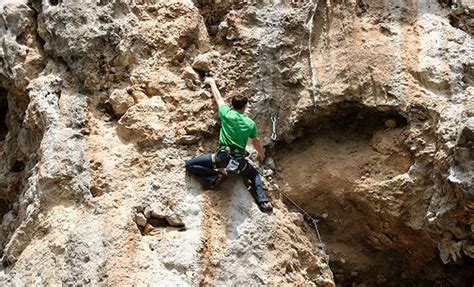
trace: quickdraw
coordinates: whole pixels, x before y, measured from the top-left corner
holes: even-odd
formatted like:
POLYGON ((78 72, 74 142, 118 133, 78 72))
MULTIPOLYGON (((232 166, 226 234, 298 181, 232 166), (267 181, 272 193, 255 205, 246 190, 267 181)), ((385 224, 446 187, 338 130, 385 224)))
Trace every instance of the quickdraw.
POLYGON ((277 119, 275 115, 273 115, 271 116, 272 128, 272 133, 271 138, 272 140, 276 140, 277 138, 276 127, 277 123, 277 119))

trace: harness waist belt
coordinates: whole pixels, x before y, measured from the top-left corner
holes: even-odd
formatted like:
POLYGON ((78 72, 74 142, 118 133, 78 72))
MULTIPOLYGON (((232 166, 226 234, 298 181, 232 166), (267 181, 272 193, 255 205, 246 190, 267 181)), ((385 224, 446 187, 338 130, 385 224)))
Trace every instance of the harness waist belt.
POLYGON ((237 157, 245 157, 246 153, 245 149, 240 148, 238 147, 223 145, 221 145, 218 150, 222 152, 224 152, 237 157))

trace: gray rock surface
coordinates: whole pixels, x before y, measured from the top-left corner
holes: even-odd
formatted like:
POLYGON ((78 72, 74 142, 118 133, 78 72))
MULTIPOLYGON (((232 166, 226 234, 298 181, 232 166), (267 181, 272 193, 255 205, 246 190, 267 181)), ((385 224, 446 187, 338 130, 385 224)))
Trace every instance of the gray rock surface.
POLYGON ((460 286, 472 279, 472 266, 462 263, 474 257, 473 127, 472 8, 467 1, 340 1, 266 1, 260 4, 196 1, 138 1, 7 0, 0 3, 0 114, 0 210, 1 221, 0 244, 0 286, 49 285, 292 285, 315 286, 392 284, 396 286, 427 282, 444 286, 460 286), (236 94, 250 95, 248 114, 254 119, 271 159, 262 171, 275 209, 272 215, 261 213, 243 184, 231 178, 216 191, 207 191, 183 169, 183 161, 191 156, 215 150, 219 127, 215 104, 202 87, 201 74, 213 74, 226 101, 236 94), (284 193, 320 221, 319 230, 327 249, 322 248, 314 228, 280 192, 284 193), (271 114, 277 117, 276 142, 272 140, 271 114))

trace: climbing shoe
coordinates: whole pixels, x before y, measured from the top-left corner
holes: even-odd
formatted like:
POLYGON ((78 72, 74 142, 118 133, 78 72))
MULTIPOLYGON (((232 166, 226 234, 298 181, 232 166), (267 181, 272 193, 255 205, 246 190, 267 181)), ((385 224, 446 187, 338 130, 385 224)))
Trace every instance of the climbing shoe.
POLYGON ((260 211, 268 213, 272 212, 273 208, 270 202, 266 201, 268 202, 263 201, 258 203, 258 208, 259 206, 260 211))
POLYGON ((223 173, 218 173, 216 178, 210 186, 210 189, 214 189, 220 185, 226 178, 226 175, 222 174, 223 173))

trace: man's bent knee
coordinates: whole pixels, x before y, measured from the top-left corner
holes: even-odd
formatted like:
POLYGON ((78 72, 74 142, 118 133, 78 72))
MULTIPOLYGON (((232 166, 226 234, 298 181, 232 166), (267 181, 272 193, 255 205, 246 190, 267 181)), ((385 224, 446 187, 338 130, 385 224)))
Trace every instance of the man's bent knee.
POLYGON ((253 181, 257 175, 259 175, 258 171, 252 166, 247 162, 246 164, 241 171, 241 176, 245 178, 247 178, 253 181))
POLYGON ((185 165, 185 169, 189 171, 192 165, 190 162, 190 160, 186 160, 184 161, 185 165))

